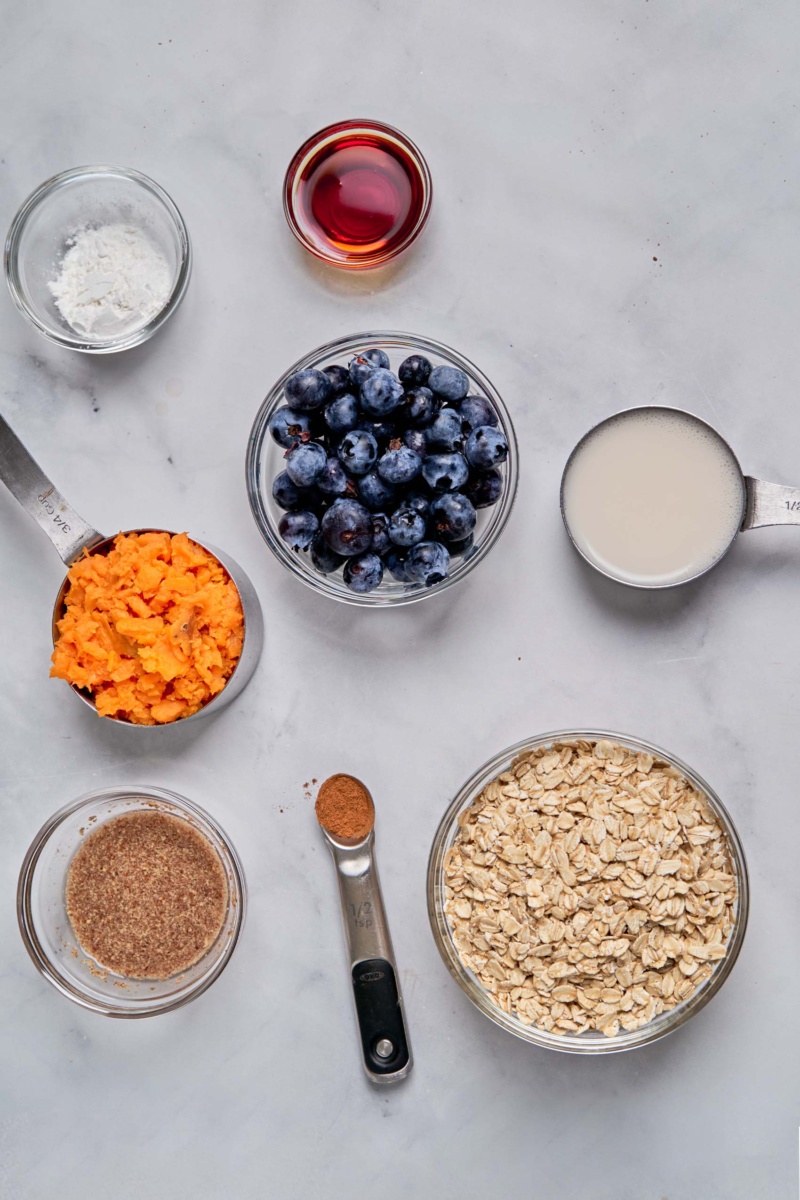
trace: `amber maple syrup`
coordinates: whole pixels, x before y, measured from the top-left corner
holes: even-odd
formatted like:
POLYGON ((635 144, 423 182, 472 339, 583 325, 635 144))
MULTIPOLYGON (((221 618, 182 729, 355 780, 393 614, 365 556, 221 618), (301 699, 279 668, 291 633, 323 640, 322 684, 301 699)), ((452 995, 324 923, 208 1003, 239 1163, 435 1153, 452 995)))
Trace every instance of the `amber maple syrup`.
POLYGON ((339 125, 321 133, 298 153, 287 175, 287 214, 297 234, 307 247, 329 261, 346 266, 375 265, 396 255, 414 239, 425 219, 430 201, 430 186, 410 143, 407 150, 396 131, 364 128, 363 122, 355 128, 339 125))

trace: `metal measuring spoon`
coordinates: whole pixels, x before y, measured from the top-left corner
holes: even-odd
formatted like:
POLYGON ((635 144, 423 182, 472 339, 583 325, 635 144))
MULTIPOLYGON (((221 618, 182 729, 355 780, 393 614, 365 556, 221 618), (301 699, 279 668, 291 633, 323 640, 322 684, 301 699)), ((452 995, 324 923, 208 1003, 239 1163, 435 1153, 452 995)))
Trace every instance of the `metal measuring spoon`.
MULTIPOLYGON (((108 553, 117 535, 108 538, 90 526, 63 498, 4 419, 0 415, 0 479, 20 504, 46 533, 67 566, 71 566, 85 552, 108 553)), ((249 682, 260 656, 263 645, 263 618, 259 601, 250 579, 236 562, 213 546, 192 538, 195 543, 219 560, 229 575, 239 593, 244 619, 244 632, 242 652, 235 668, 222 690, 197 712, 174 723, 182 725, 221 710, 234 700, 249 682)), ((58 638, 58 622, 63 615, 68 582, 66 577, 59 590, 53 610, 52 631, 54 646, 58 638)), ((95 703, 90 693, 70 684, 73 693, 96 711, 95 703)), ((119 724, 141 729, 154 727, 135 725, 118 717, 104 717, 119 724)), ((163 530, 134 529, 125 533, 168 532, 163 530)))
POLYGON ((738 459, 729 443, 714 427, 690 412, 669 406, 644 405, 618 411, 591 428, 580 440, 570 454, 562 475, 560 491, 561 515, 568 535, 574 547, 585 561, 602 575, 631 587, 654 590, 677 586, 694 581, 712 569, 730 549, 739 532, 772 525, 800 525, 800 489, 770 482, 744 474, 738 459), (610 564, 600 565, 582 546, 570 522, 565 501, 565 487, 577 457, 595 435, 609 425, 636 414, 671 414, 696 424, 697 430, 718 443, 740 485, 737 496, 738 516, 731 535, 708 564, 691 574, 668 582, 652 582, 636 581, 615 572, 610 564))
POLYGON ((371 810, 371 828, 363 839, 350 839, 337 836, 324 826, 318 812, 320 827, 331 852, 337 874, 341 907, 348 947, 354 998, 362 1046, 363 1065, 370 1080, 376 1083, 393 1083, 405 1078, 411 1070, 412 1060, 406 1031, 403 1007, 374 855, 374 803, 368 789, 352 776, 339 775, 331 778, 347 779, 362 790, 371 810))

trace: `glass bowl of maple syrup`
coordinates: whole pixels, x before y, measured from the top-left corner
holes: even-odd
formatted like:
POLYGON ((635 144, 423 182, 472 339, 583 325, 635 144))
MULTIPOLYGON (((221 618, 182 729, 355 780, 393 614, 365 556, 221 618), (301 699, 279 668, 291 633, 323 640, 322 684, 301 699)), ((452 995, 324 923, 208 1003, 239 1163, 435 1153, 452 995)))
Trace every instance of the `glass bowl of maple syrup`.
POLYGON ((420 234, 428 218, 432 200, 432 183, 429 168, 418 148, 403 133, 387 125, 369 120, 350 120, 328 126, 309 138, 294 155, 285 177, 283 194, 285 215, 295 237, 311 253, 328 264, 349 269, 366 269, 386 264, 408 248, 420 234))

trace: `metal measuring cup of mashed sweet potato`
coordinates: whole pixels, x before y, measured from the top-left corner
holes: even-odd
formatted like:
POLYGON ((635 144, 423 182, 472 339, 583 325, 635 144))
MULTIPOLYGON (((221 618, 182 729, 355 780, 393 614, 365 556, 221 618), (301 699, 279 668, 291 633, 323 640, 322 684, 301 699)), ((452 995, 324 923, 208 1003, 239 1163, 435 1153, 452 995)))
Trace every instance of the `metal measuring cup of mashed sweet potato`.
MULTIPOLYGON (((217 712, 234 700, 250 680, 261 653, 263 642, 263 619, 259 600, 250 579, 235 561, 213 546, 162 530, 135 529, 111 538, 101 534, 76 513, 56 489, 6 422, 0 415, 0 477, 20 504, 46 533, 68 567, 119 551, 119 546, 148 548, 154 540, 166 550, 167 542, 186 558, 196 548, 198 562, 204 553, 221 586, 232 584, 241 607, 240 635, 236 633, 235 649, 229 656, 230 671, 223 678, 204 665, 202 669, 210 683, 208 697, 194 710, 182 715, 175 704, 155 704, 156 713, 136 713, 135 719, 99 713, 119 724, 132 725, 170 724, 179 719, 183 723, 217 712), (222 572, 214 571, 213 563, 221 565, 222 572)), ((54 647, 58 646, 72 582, 70 570, 59 590, 54 607, 52 624, 54 647)), ((90 690, 72 683, 71 690, 85 703, 99 712, 95 698, 90 690)), ((126 640, 108 625, 108 637, 124 653, 126 640)), ((192 632, 190 614, 178 629, 178 633, 187 636, 192 632)), ((127 646, 132 656, 138 652, 128 639, 127 646)), ((185 711, 194 705, 180 704, 185 711)))

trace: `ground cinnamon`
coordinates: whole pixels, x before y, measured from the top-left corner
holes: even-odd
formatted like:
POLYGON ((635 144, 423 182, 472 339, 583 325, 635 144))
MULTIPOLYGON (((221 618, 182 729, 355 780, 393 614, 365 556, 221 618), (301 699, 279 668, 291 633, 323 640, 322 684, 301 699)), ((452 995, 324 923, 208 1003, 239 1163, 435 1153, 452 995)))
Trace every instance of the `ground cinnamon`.
POLYGON ((374 808, 368 791, 360 781, 346 774, 336 774, 324 781, 319 790, 315 806, 316 815, 320 825, 335 837, 357 840, 365 838, 374 826, 374 808))

